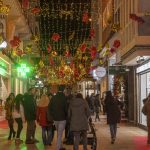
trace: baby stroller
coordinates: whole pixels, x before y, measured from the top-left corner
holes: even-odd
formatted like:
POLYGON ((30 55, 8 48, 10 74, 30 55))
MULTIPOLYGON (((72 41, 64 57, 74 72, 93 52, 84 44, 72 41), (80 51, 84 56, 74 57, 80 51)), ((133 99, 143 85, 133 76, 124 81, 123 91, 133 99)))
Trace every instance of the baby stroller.
MULTIPOLYGON (((95 130, 94 125, 92 122, 92 120, 90 117, 89 122, 89 130, 87 134, 88 144, 89 145, 91 145, 91 149, 94 150, 96 150, 97 146, 97 139, 95 130)), ((72 132, 68 132, 67 141, 65 144, 70 145, 74 144, 73 143, 73 133, 72 132)), ((82 143, 82 137, 80 143, 81 145, 82 143)))
POLYGON ((89 127, 90 129, 87 135, 88 141, 88 145, 91 145, 91 149, 94 150, 98 149, 97 148, 97 139, 95 130, 94 125, 92 122, 92 120, 90 117, 89 122, 89 127))

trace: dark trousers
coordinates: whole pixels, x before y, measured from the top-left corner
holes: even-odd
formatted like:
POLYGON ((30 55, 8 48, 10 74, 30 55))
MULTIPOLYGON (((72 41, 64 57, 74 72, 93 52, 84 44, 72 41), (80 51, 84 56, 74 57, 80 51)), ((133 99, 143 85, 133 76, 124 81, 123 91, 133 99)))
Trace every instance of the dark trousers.
POLYGON ((116 138, 117 127, 117 123, 115 124, 109 124, 110 128, 111 138, 116 138))
POLYGON ((13 126, 14 122, 13 119, 8 119, 7 122, 8 120, 8 125, 10 130, 9 135, 10 140, 12 135, 13 134, 15 133, 13 126))
POLYGON ((52 141, 53 136, 52 133, 53 135, 52 131, 52 127, 42 127, 42 136, 43 144, 46 145, 50 145, 52 141))
POLYGON ((83 148, 83 150, 87 150, 87 131, 75 131, 77 132, 73 132, 74 138, 74 143, 73 150, 79 150, 80 138, 80 136, 82 136, 83 148))
POLYGON ((16 138, 20 138, 20 135, 23 128, 23 123, 21 118, 16 118, 15 120, 18 126, 17 133, 17 134, 16 138))
POLYGON ((26 141, 30 141, 30 140, 35 138, 35 134, 36 126, 35 120, 31 121, 27 121, 27 128, 26 137, 26 141))

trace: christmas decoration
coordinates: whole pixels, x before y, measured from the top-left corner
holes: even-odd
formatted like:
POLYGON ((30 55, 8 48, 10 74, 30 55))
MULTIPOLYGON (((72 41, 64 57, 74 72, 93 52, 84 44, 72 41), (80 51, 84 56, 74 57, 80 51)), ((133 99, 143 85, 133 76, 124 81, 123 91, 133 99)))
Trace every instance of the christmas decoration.
POLYGON ((2 0, 0 0, 0 13, 7 15, 8 14, 10 10, 10 6, 8 5, 4 5, 2 0))
POLYGON ((82 22, 87 23, 88 23, 89 19, 89 15, 88 12, 85 12, 82 17, 82 22))
POLYGON ((120 40, 115 40, 113 44, 114 49, 115 48, 119 48, 120 46, 120 40))
POLYGON ((13 40, 10 41, 11 48, 12 47, 18 47, 19 46, 21 41, 19 37, 18 36, 14 36, 13 40))
POLYGON ((58 33, 54 33, 52 36, 52 40, 56 42, 60 39, 60 35, 58 33))
POLYGON ((129 17, 130 15, 130 19, 131 19, 138 22, 139 24, 143 24, 145 22, 142 17, 140 17, 135 14, 130 14, 129 17))

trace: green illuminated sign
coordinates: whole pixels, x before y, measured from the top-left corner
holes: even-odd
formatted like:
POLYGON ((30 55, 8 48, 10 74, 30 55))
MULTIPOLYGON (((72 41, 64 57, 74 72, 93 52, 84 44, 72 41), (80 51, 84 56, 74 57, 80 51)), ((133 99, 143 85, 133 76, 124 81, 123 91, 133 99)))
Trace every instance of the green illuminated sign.
POLYGON ((17 69, 18 73, 20 73, 21 76, 25 77, 28 72, 30 72, 30 68, 25 65, 27 64, 21 64, 21 66, 17 69))

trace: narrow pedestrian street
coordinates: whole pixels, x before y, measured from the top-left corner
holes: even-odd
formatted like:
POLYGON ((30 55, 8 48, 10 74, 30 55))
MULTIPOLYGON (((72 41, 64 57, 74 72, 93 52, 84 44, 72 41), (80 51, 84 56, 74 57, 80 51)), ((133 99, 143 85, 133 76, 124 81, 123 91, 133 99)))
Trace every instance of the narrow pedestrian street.
MULTIPOLYGON (((118 130, 116 142, 113 144, 110 143, 110 135, 108 126, 106 124, 106 118, 103 116, 101 116, 101 121, 99 122, 94 122, 96 130, 97 137, 97 141, 98 145, 97 146, 97 150, 149 150, 150 148, 150 146, 147 146, 146 141, 147 132, 144 130, 134 126, 127 123, 122 123, 118 125, 118 130)), ((42 143, 41 134, 41 130, 39 126, 37 126, 36 135, 37 138, 40 142, 36 144, 27 145, 24 143, 16 146, 14 140, 8 142, 7 140, 8 128, 6 127, 6 123, 5 125, 1 125, 3 124, 1 121, 0 126, 0 150, 55 150, 56 137, 56 133, 55 136, 55 138, 51 146, 44 147, 42 143)), ((64 145, 64 146, 66 149, 67 150, 73 150, 72 145, 64 145)), ((25 127, 24 127, 22 135, 22 139, 25 140, 25 127)), ((82 150, 82 146, 80 146, 80 150, 82 150)), ((90 150, 91 149, 89 145, 88 150, 90 150)))

